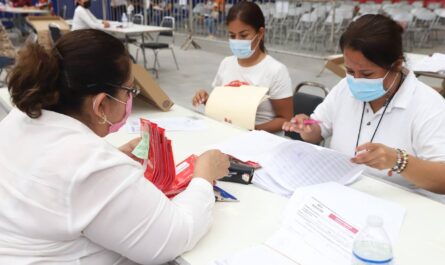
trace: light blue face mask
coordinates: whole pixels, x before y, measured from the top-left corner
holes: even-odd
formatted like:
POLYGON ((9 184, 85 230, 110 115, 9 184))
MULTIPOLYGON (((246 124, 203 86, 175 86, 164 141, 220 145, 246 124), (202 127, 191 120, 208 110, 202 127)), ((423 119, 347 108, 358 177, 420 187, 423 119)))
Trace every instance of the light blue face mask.
POLYGON ((255 49, 251 49, 252 42, 257 36, 256 34, 255 37, 251 40, 247 40, 229 39, 229 45, 232 52, 238 59, 246 59, 251 57, 255 51, 256 47, 255 49))
POLYGON ((385 79, 389 73, 389 70, 383 78, 371 79, 359 78, 355 78, 351 75, 347 74, 347 80, 348 86, 353 96, 357 99, 364 102, 368 102, 373 101, 383 96, 391 89, 394 84, 396 78, 395 78, 389 89, 387 90, 384 89, 383 83, 385 79))

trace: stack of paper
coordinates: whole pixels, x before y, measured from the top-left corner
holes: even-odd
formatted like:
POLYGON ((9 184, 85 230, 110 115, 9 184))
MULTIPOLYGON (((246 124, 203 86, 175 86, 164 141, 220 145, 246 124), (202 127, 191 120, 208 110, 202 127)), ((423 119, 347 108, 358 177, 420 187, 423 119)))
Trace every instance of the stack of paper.
POLYGON ((413 65, 411 70, 415 71, 430 72, 436 72, 445 71, 445 54, 438 53, 434 53, 431 57, 427 57, 422 60, 421 60, 413 65))
POLYGON ((346 185, 357 179, 363 171, 364 167, 351 162, 349 157, 336 151, 318 146, 299 141, 295 141, 287 139, 262 131, 252 131, 236 137, 215 147, 223 152, 243 161, 251 161, 259 163, 262 169, 256 171, 253 179, 253 183, 262 188, 286 196, 290 196, 296 188, 325 182, 334 181, 346 185))
POLYGON ((172 197, 184 190, 188 185, 193 175, 194 163, 197 157, 192 155, 176 167, 174 161, 171 141, 165 136, 165 130, 156 124, 144 119, 141 119, 141 127, 142 141, 135 149, 137 157, 145 159, 146 168, 144 174, 144 176, 166 195, 172 197))
POLYGON ((260 246, 253 247, 226 258, 215 261, 215 265, 262 264, 339 265, 347 265, 351 264, 353 240, 360 230, 365 227, 367 216, 372 215, 380 216, 384 221, 384 228, 393 244, 397 241, 398 235, 404 218, 405 210, 398 205, 369 195, 338 184, 330 182, 298 189, 294 194, 285 210, 282 227, 268 240, 260 246))

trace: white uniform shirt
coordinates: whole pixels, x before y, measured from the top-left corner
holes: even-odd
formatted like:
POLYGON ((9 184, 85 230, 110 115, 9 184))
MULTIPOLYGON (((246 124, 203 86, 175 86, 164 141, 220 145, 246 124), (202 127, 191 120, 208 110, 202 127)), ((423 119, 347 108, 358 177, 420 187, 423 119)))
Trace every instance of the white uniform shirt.
MULTIPOLYGON (((212 84, 214 87, 223 86, 233 81, 237 80, 246 82, 253 86, 264 87, 269 88, 268 95, 270 99, 282 99, 292 97, 293 91, 291 85, 291 81, 287 67, 267 54, 266 57, 259 63, 250 67, 244 67, 240 66, 236 57, 234 56, 226 57, 221 63, 215 78, 212 84)), ((266 100, 259 105, 256 116, 256 124, 262 124, 267 122, 276 117, 272 104, 270 100, 266 100)))
POLYGON ((0 124, 0 264, 77 264, 159 264, 172 259, 193 247, 208 229, 211 221, 211 210, 214 204, 214 196, 212 186, 203 178, 194 178, 187 189, 172 200, 168 199, 150 182, 143 177, 143 167, 98 136, 82 123, 70 117, 50 111, 43 111, 43 116, 33 120, 17 109, 13 109, 7 117, 0 124))
MULTIPOLYGON (((445 162, 445 100, 435 91, 430 87, 419 81, 412 72, 409 72, 400 88, 391 101, 376 133, 373 142, 383 144, 393 148, 405 149, 409 154, 425 160, 445 162)), ((323 102, 316 109, 311 117, 322 121, 321 128, 323 139, 332 136, 330 147, 353 157, 356 145, 364 103, 354 98, 349 89, 346 80, 342 79, 332 90, 323 102)), ((366 103, 359 143, 361 145, 370 141, 385 107, 374 113, 368 103, 366 103)), ((369 168, 368 173, 416 190, 429 196, 444 201, 445 196, 442 196, 418 189, 401 175, 387 176, 387 170, 380 171, 369 168)))
POLYGON ((72 30, 87 29, 98 29, 103 28, 103 24, 92 14, 90 10, 80 5, 78 5, 75 10, 73 19, 72 30))

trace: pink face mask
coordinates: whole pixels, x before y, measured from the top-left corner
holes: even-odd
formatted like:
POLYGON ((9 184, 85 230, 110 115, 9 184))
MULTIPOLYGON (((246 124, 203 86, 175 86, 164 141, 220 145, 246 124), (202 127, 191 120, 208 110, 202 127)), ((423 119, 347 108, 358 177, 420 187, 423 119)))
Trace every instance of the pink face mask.
MULTIPOLYGON (((118 99, 107 94, 107 96, 117 101, 118 102, 126 105, 126 111, 124 116, 121 121, 120 121, 116 123, 111 123, 111 122, 107 120, 106 116, 104 114, 104 121, 110 125, 109 129, 109 133, 113 133, 118 131, 126 122, 131 113, 132 109, 132 99, 133 97, 131 93, 130 93, 126 103, 118 99)), ((93 109, 95 105, 95 99, 93 103, 93 109)))

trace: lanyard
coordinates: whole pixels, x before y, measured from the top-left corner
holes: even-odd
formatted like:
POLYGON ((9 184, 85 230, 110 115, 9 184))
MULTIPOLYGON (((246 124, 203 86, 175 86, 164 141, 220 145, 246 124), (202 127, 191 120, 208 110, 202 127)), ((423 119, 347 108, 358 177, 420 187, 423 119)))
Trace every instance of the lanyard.
MULTIPOLYGON (((386 99, 384 105, 385 107, 381 116, 376 127, 372 136, 370 142, 372 142, 374 138, 382 120, 384 115, 385 115, 387 108, 392 98, 392 97, 386 99)), ((359 143, 361 132, 364 116, 365 109, 366 105, 366 102, 363 102, 363 108, 360 123, 356 144, 356 148, 357 148, 359 143)), ((354 151, 354 155, 356 155, 356 151, 354 151)))

